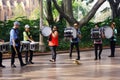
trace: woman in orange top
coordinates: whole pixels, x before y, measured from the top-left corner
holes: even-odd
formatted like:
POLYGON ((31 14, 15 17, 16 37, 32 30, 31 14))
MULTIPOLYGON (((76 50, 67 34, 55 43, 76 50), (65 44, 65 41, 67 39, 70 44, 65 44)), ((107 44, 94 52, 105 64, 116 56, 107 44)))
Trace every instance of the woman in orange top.
POLYGON ((50 47, 50 49, 52 53, 52 59, 49 61, 54 62, 56 61, 56 49, 58 45, 58 35, 57 26, 53 26, 52 28, 52 32, 50 36, 49 37, 49 44, 48 44, 50 47))

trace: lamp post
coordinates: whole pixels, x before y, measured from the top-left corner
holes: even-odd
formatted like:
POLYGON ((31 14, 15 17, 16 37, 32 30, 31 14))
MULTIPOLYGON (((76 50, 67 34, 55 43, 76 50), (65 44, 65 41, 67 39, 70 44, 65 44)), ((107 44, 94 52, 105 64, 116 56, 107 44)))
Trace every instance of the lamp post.
MULTIPOLYGON (((43 28, 43 0, 39 0, 40 6, 39 4, 40 8, 40 26, 39 27, 40 29, 43 28)), ((43 41, 43 37, 40 33, 39 38, 39 50, 42 52, 46 51, 45 50, 45 45, 43 41)))

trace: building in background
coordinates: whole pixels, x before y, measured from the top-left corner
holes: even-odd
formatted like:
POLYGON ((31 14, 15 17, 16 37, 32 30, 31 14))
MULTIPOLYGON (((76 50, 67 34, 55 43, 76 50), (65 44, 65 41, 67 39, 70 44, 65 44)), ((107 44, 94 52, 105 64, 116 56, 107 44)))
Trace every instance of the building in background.
POLYGON ((23 10, 26 12, 26 16, 30 16, 30 13, 38 6, 39 6, 38 0, 0 0, 0 20, 3 21, 7 20, 11 18, 15 15, 14 10, 15 8, 18 4, 22 6, 23 10))

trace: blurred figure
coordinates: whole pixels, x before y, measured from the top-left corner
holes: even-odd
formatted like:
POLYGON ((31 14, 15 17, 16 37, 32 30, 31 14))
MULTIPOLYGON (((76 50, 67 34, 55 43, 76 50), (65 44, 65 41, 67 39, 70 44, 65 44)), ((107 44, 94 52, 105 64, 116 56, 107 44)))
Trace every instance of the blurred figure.
POLYGON ((98 24, 95 24, 95 28, 94 29, 100 31, 99 35, 98 36, 100 36, 100 38, 94 39, 94 48, 95 48, 95 59, 94 60, 97 60, 99 55, 99 59, 101 59, 101 53, 102 53, 102 49, 104 48, 102 47, 102 38, 104 38, 104 36, 102 30, 99 28, 98 24), (100 51, 98 52, 98 51, 100 51), (99 53, 99 54, 98 54, 99 53))
POLYGON ((58 45, 58 31, 57 26, 52 26, 52 32, 50 36, 49 37, 49 44, 48 44, 52 53, 52 59, 49 61, 54 62, 56 61, 56 57, 57 53, 56 54, 56 49, 58 45))
MULTIPOLYGON (((2 63, 2 52, 0 52, 0 67, 5 68, 5 67, 2 63)), ((4 40, 0 39, 0 43, 4 43, 4 40)))
MULTIPOLYGON (((32 36, 30 32, 30 26, 29 25, 25 25, 25 31, 23 33, 23 37, 24 41, 26 41, 33 42, 34 40, 33 41, 32 36)), ((33 51, 30 50, 29 53, 30 51, 30 57, 28 61, 28 51, 26 51, 25 58, 26 65, 27 64, 35 64, 32 62, 33 56, 33 51)))
POLYGON ((74 28, 76 29, 77 33, 77 37, 75 38, 72 37, 71 41, 69 42, 71 42, 70 47, 70 53, 69 56, 71 60, 72 58, 72 52, 74 45, 76 48, 77 52, 77 56, 76 60, 80 60, 80 55, 79 46, 79 42, 81 37, 81 33, 79 29, 79 23, 75 22, 77 23, 74 23, 74 28))
POLYGON ((113 34, 111 38, 110 39, 110 46, 111 52, 110 56, 107 57, 114 57, 115 55, 115 46, 117 39, 116 40, 117 35, 116 37, 117 33, 117 29, 115 27, 115 22, 111 22, 110 26, 113 30, 113 34))
POLYGON ((12 52, 11 57, 11 67, 14 68, 16 67, 14 63, 15 61, 15 56, 17 53, 20 63, 21 67, 26 65, 23 63, 22 56, 20 52, 20 45, 19 32, 18 30, 20 23, 16 21, 15 23, 14 21, 14 25, 10 32, 10 38, 11 52, 12 52))

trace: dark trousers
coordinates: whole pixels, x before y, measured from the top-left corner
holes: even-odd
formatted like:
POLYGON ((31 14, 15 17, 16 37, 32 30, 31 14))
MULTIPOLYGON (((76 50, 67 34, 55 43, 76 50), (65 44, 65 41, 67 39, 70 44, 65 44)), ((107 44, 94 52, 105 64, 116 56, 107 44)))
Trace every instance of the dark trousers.
POLYGON ((29 61, 31 62, 33 58, 33 51, 29 50, 31 51, 26 51, 25 56, 25 60, 27 64, 28 60, 28 52, 30 52, 30 56, 29 61))
POLYGON ((111 55, 109 56, 115 56, 115 45, 116 41, 110 41, 110 43, 111 55))
POLYGON ((97 57, 99 56, 99 59, 101 58, 101 53, 102 53, 102 44, 94 44, 94 47, 95 47, 95 59, 97 59, 97 57), (98 52, 98 50, 100 51, 98 52), (99 53, 99 54, 98 54, 99 53))
POLYGON ((13 65, 15 61, 15 57, 16 53, 18 56, 19 62, 20 60, 20 65, 23 65, 23 62, 21 52, 19 51, 20 47, 16 46, 16 51, 15 50, 13 46, 11 46, 11 53, 12 51, 11 58, 11 65, 13 65), (16 52, 17 51, 17 54, 16 52))
POLYGON ((77 43, 71 43, 70 46, 70 53, 69 57, 72 58, 72 51, 75 45, 77 52, 77 56, 78 54, 77 58, 80 59, 80 55, 79 48, 79 44, 77 43))
POLYGON ((0 51, 0 65, 2 65, 2 53, 0 51))
POLYGON ((56 62, 56 54, 57 56, 56 51, 57 46, 50 46, 50 48, 52 55, 52 60, 53 58, 56 62))

